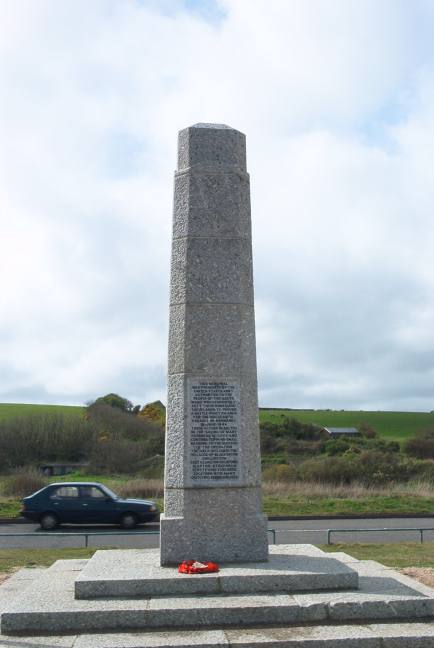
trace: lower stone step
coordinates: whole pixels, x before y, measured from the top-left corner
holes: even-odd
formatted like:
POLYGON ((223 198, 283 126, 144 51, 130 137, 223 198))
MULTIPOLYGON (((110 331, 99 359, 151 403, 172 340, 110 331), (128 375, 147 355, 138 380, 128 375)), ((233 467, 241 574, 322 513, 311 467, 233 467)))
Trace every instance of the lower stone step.
POLYGON ((119 631, 153 629, 165 627, 178 627, 193 628, 266 625, 290 625, 344 623, 353 622, 367 623, 382 620, 426 620, 434 618, 434 598, 431 591, 418 583, 408 585, 409 579, 400 582, 385 569, 380 577, 370 577, 371 569, 364 569, 368 575, 359 577, 359 590, 344 592, 324 592, 291 595, 286 593, 229 595, 160 597, 137 599, 116 599, 80 600, 74 598, 74 584, 78 572, 48 570, 6 606, 1 615, 1 630, 3 634, 15 634, 37 632, 64 634, 114 630, 119 631))
POLYGON ((390 623, 390 624, 348 625, 273 627, 258 627, 246 629, 230 629, 183 631, 172 630, 144 632, 70 635, 56 636, 39 635, 30 637, 14 637, 0 636, 0 646, 7 648, 59 647, 66 648, 434 648, 434 623, 390 623))

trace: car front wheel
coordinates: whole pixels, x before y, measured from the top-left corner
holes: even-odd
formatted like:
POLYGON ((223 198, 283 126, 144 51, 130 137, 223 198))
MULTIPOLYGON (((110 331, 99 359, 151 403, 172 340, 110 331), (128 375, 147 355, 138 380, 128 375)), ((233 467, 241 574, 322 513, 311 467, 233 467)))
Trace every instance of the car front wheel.
POLYGON ((131 513, 127 513, 122 516, 121 521, 121 527, 124 529, 132 529, 137 526, 138 522, 137 516, 131 513))
POLYGON ((47 513, 41 516, 40 521, 40 525, 42 529, 47 530, 51 530, 53 529, 59 524, 58 519, 55 514, 47 513))

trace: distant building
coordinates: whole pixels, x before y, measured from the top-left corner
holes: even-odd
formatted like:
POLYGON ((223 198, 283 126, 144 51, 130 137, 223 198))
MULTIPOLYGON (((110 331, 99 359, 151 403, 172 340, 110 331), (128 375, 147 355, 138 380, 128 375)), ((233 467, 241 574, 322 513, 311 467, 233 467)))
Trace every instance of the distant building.
POLYGON ((68 462, 62 463, 49 463, 41 464, 39 468, 45 476, 60 476, 68 474, 88 468, 88 463, 72 463, 68 462))
POLYGON ((344 436, 360 436, 360 433, 358 429, 353 427, 322 427, 332 438, 338 438, 344 436))

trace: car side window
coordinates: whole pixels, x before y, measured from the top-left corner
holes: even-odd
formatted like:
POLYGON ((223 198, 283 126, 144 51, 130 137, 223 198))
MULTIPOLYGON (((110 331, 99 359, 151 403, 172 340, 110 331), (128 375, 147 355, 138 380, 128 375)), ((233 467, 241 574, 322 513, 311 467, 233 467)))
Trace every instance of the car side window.
POLYGON ((81 497, 85 498, 104 499, 107 497, 103 492, 102 490, 97 487, 81 487, 81 497))
POLYGON ((79 498, 79 492, 78 487, 72 486, 63 486, 59 487, 52 492, 50 496, 52 498, 79 498))

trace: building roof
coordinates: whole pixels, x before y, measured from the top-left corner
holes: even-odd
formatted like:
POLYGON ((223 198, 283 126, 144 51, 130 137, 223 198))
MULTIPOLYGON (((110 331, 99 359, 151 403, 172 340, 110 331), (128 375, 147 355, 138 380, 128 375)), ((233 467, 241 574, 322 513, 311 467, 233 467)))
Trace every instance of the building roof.
POLYGON ((324 427, 324 428, 329 434, 334 435, 350 435, 359 434, 359 430, 357 428, 353 427, 324 427))

